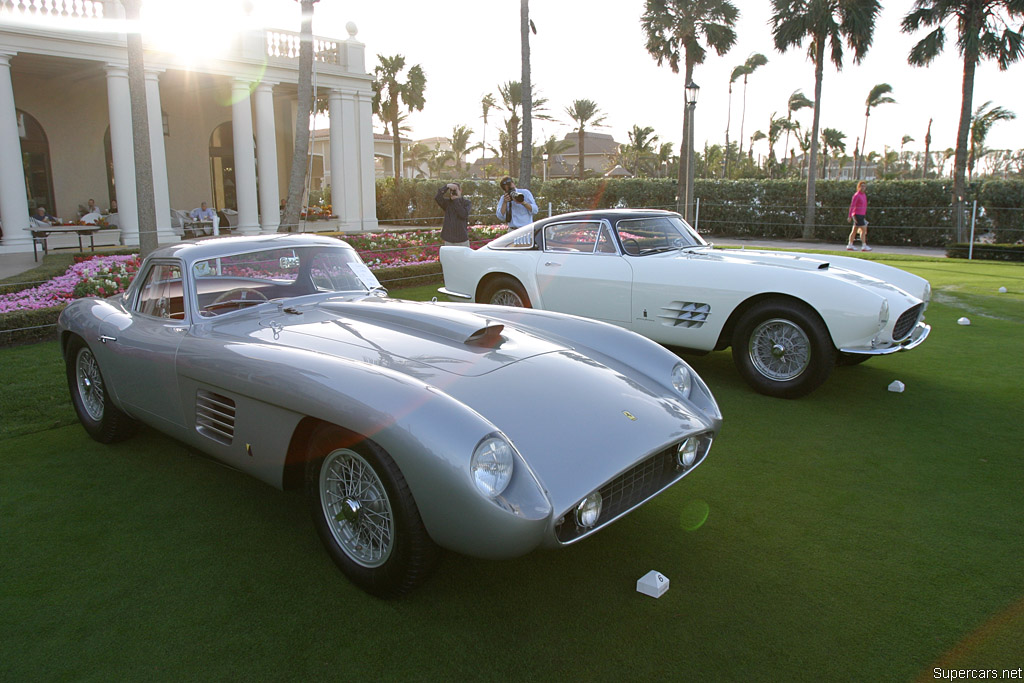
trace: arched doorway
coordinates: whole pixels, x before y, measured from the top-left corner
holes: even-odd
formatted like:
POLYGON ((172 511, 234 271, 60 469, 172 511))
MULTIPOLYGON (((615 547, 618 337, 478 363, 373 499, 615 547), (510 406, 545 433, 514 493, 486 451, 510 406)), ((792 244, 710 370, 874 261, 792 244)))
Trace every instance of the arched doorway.
POLYGON ((212 206, 221 209, 227 208, 237 210, 237 200, 235 187, 234 157, 233 146, 233 127, 230 121, 217 126, 211 134, 209 149, 212 189, 212 206))
POLYGON ((16 110, 17 121, 21 147, 23 167, 25 175, 29 211, 33 213, 36 207, 43 206, 55 215, 56 211, 48 140, 44 130, 35 118, 21 110, 16 110))

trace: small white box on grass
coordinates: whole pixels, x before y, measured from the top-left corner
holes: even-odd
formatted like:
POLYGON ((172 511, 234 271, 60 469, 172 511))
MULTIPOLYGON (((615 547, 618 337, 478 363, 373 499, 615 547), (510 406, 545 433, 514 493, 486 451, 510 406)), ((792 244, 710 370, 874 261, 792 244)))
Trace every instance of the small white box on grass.
POLYGON ((957 324, 964 326, 968 326, 972 323, 971 322, 968 317, 962 317, 957 320, 957 324))
POLYGON ((1008 291, 1006 287, 1004 286, 1002 286, 998 288, 999 293, 1007 293, 1008 291))
POLYGON ((902 393, 905 389, 904 383, 898 380, 894 380, 888 387, 888 391, 896 393, 902 393))
POLYGON ((668 591, 670 583, 669 579, 655 570, 651 570, 637 581, 637 591, 651 597, 658 598, 668 591))

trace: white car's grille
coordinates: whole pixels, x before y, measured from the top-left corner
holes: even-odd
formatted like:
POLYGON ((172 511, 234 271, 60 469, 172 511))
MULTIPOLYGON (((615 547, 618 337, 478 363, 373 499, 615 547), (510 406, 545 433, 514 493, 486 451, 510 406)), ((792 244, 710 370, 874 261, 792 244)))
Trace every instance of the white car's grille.
POLYGON ((901 341, 910 334, 919 319, 920 315, 923 311, 923 304, 918 304, 905 312, 899 317, 894 326, 893 333, 893 340, 897 342, 901 341))
POLYGON ((658 316, 667 325, 675 327, 684 327, 689 328, 702 326, 707 320, 711 311, 710 304, 695 302, 687 302, 675 301, 662 308, 663 313, 658 316))

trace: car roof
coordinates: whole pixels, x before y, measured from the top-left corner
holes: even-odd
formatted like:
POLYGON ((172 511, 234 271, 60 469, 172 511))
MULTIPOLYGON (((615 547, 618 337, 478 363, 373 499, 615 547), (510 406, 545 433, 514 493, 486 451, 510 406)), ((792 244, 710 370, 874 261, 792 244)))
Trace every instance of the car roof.
POLYGON ((680 216, 676 212, 657 209, 639 209, 624 208, 620 209, 599 209, 560 214, 535 221, 535 225, 539 227, 552 222, 560 222, 568 220, 608 220, 612 222, 625 219, 646 218, 657 216, 680 216))
POLYGON ((148 258, 179 258, 186 262, 192 262, 229 254, 244 252, 253 249, 291 248, 317 246, 344 247, 348 245, 338 238, 328 236, 282 233, 267 235, 237 236, 206 238, 181 242, 159 248, 150 254, 148 258))

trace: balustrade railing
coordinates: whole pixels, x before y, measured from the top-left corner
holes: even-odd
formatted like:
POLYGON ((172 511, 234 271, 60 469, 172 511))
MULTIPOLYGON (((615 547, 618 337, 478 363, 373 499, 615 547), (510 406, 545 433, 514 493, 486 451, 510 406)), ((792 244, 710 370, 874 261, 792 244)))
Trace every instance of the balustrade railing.
POLYGON ((6 14, 15 16, 38 17, 49 16, 74 19, 104 19, 105 2, 101 0, 0 0, 0 15, 6 14))

